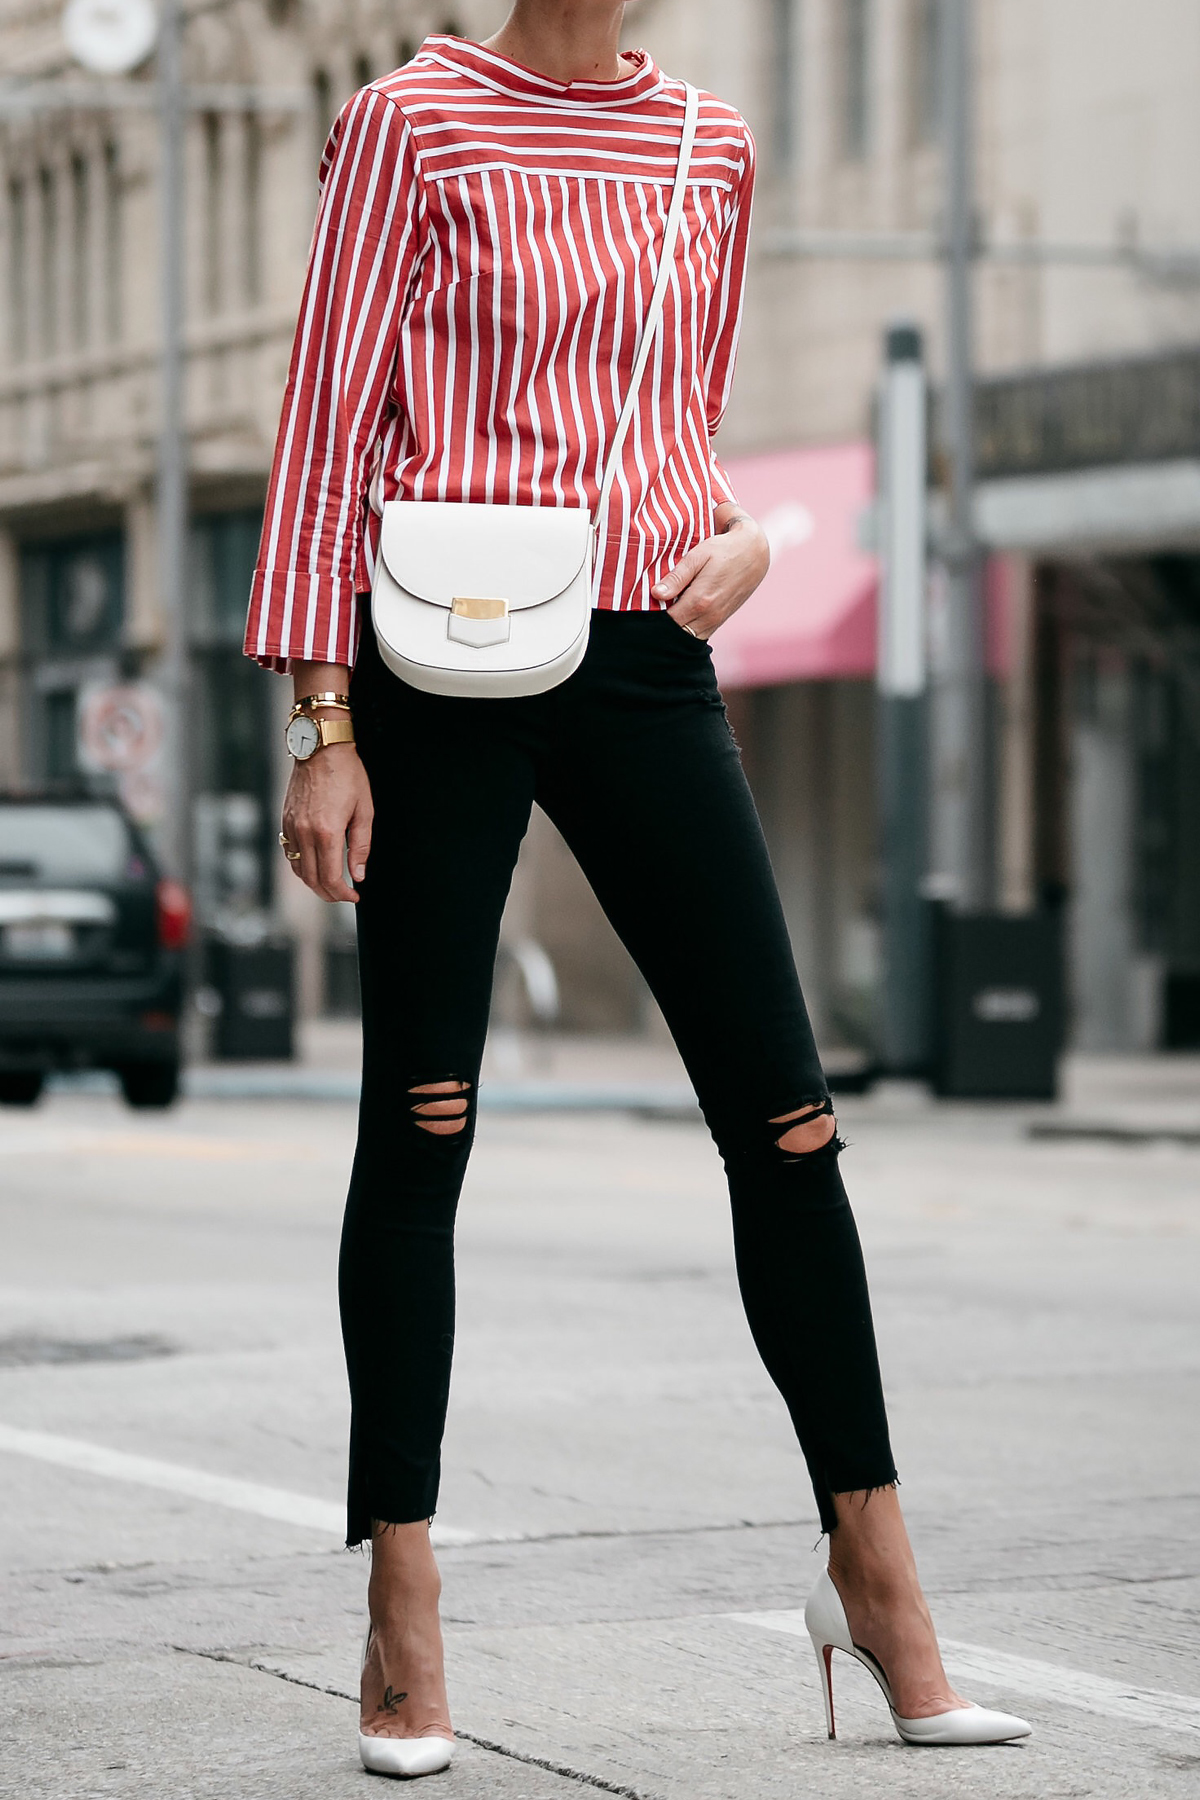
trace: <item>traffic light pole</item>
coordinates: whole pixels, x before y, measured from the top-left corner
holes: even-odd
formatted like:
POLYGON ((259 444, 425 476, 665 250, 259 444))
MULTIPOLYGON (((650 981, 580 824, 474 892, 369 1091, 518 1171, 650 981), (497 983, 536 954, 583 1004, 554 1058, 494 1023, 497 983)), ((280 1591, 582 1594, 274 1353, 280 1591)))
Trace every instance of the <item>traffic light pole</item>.
POLYGON ((157 544, 163 638, 159 677, 166 704, 170 745, 162 822, 158 835, 165 861, 175 876, 187 880, 191 861, 191 799, 188 624, 186 600, 188 512, 188 482, 184 406, 184 96, 182 80, 182 11, 180 0, 161 0, 158 45, 160 153, 159 190, 161 343, 160 408, 157 479, 157 544))
POLYGON ((941 551, 945 582, 933 686, 932 859, 926 891, 963 911, 987 908, 992 898, 988 719, 982 579, 974 516, 974 435, 972 361, 972 272, 975 250, 972 0, 942 0, 945 187, 946 361, 942 434, 947 486, 947 505, 941 551))
POLYGON ((896 324, 886 332, 884 371, 879 400, 878 477, 881 566, 877 664, 876 743, 882 968, 878 1040, 881 1067, 892 1075, 922 1075, 929 1062, 932 969, 929 907, 923 892, 928 860, 928 744, 926 574, 927 390, 921 334, 916 325, 896 324))

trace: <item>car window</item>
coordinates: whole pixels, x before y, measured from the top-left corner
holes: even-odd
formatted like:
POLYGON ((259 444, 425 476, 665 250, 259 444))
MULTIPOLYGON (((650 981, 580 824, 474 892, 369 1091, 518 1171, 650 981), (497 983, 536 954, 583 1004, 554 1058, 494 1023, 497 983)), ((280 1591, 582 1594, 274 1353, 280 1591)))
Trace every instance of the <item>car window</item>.
POLYGON ((126 821, 113 808, 89 804, 52 806, 0 804, 0 879, 30 879, 71 882, 117 880, 128 873, 133 847, 126 821))

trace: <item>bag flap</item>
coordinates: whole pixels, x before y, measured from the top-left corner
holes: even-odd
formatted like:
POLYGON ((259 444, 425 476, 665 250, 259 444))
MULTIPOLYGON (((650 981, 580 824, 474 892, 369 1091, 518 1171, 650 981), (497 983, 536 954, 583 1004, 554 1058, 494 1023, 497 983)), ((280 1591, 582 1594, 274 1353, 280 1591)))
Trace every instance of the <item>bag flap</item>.
POLYGON ((383 508, 380 549, 389 574, 402 588, 426 601, 449 608, 455 596, 506 599, 511 610, 542 604, 569 588, 589 560, 592 534, 588 509, 498 505, 475 503, 390 501, 383 508))

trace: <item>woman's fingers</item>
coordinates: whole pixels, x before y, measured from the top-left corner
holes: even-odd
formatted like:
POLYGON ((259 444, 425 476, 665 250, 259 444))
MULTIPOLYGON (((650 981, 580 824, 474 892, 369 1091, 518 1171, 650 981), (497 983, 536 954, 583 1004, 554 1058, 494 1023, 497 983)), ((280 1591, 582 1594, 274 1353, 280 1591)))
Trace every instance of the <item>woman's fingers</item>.
POLYGON ((711 566, 706 565, 684 590, 678 601, 666 610, 680 627, 687 626, 698 638, 707 639, 735 607, 736 603, 725 604, 719 580, 711 566))
POLYGON ((300 822, 295 813, 285 807, 281 823, 283 842, 281 846, 292 875, 310 885, 304 866, 303 834, 300 822))
POLYGON ((372 834, 373 812, 368 800, 360 799, 351 820, 347 836, 348 858, 351 879, 355 882, 361 881, 365 875, 372 834))
POLYGON ((711 617, 715 599, 710 541, 706 542, 685 554, 666 577, 656 584, 652 591, 655 598, 666 600, 668 613, 681 628, 686 627, 701 639, 705 638, 721 619, 711 617))
POLYGON ((695 579, 709 559, 711 541, 707 540, 685 553, 669 572, 655 584, 651 591, 654 598, 668 602, 668 611, 672 601, 676 600, 695 579))
POLYGON ((290 866, 320 898, 333 902, 357 900, 356 889, 346 880, 345 863, 348 849, 355 881, 364 870, 369 849, 373 810, 368 779, 353 746, 332 746, 317 753, 310 763, 297 764, 293 771, 284 810, 283 829, 290 849, 300 853, 290 866))
POLYGON ((700 606, 690 594, 675 606, 667 609, 669 615, 681 629, 686 629, 699 640, 705 641, 720 621, 711 619, 707 608, 700 606))
POLYGON ((300 861, 292 865, 306 886, 319 892, 318 866, 315 841, 307 823, 294 826, 293 839, 295 846, 300 852, 300 861))
POLYGON ((346 836, 344 827, 339 829, 328 822, 318 826, 316 834, 316 860, 319 886, 317 891, 326 899, 332 901, 354 900, 357 896, 345 879, 346 836))

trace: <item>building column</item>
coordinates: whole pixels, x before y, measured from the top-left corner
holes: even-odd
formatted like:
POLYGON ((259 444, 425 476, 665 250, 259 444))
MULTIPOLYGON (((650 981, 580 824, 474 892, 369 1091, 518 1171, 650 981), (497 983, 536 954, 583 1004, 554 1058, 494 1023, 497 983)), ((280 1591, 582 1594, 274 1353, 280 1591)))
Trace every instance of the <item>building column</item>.
POLYGON ((1129 668, 1115 653, 1100 651, 1079 659, 1075 671, 1076 710, 1072 723, 1072 785, 1070 815, 1071 891, 1069 914, 1069 963, 1073 1018, 1072 1047, 1086 1051, 1113 1051, 1137 1048, 1132 1015, 1135 936, 1133 909, 1133 804, 1132 683, 1129 668))
POLYGON ((0 528, 0 768, 7 770, 9 782, 28 772, 28 760, 23 741, 20 698, 19 661, 21 642, 20 599, 20 569, 18 547, 11 532, 0 528))
POLYGON ((1035 738, 1034 676, 1035 568, 1029 557, 1007 555, 997 560, 993 599, 1002 611, 998 623, 1004 635, 998 683, 998 764, 997 881, 999 905, 1004 911, 1025 912, 1036 905, 1034 826, 1035 738))

